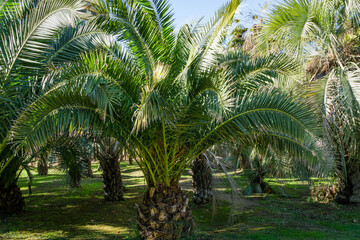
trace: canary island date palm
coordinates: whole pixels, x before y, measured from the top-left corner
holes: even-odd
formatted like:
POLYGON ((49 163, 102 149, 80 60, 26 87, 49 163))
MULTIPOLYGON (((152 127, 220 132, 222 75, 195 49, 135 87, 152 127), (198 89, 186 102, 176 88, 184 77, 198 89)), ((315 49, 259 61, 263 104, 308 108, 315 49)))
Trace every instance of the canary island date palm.
POLYGON ((111 137, 100 136, 96 142, 95 146, 96 152, 96 156, 100 163, 103 172, 104 192, 104 197, 106 201, 118 201, 123 200, 124 188, 120 168, 120 156, 123 150, 123 148, 120 143, 111 137))
MULTIPOLYGON (((151 239, 174 239, 190 234, 194 228, 188 198, 182 191, 179 185, 179 181, 184 171, 193 160, 215 144, 231 138, 246 142, 256 133, 264 136, 272 146, 280 151, 286 151, 299 158, 305 159, 310 166, 327 167, 326 161, 319 164, 318 154, 314 150, 314 138, 309 131, 317 128, 317 122, 306 103, 275 89, 262 89, 244 90, 244 86, 255 86, 264 79, 257 77, 249 78, 246 84, 239 82, 233 67, 239 56, 234 53, 225 58, 222 41, 237 9, 241 1, 233 0, 219 10, 209 22, 202 24, 186 25, 175 31, 169 3, 165 1, 138 0, 128 1, 99 1, 95 8, 99 15, 117 40, 109 49, 100 51, 91 51, 83 55, 79 61, 63 68, 61 72, 61 81, 27 108, 16 121, 12 133, 12 140, 20 152, 39 148, 56 135, 64 131, 90 131, 109 134, 118 141, 127 143, 145 176, 147 187, 142 203, 137 208, 138 214, 137 227, 142 238, 151 239)), ((238 71, 240 75, 243 71, 239 64, 238 71)))
POLYGON ((356 75, 359 71, 353 66, 359 64, 358 55, 360 11, 360 2, 348 0, 290 0, 276 5, 266 19, 261 32, 258 36, 258 44, 255 50, 280 51, 286 51, 291 53, 304 63, 304 75, 309 78, 311 82, 325 82, 326 86, 321 93, 322 98, 324 126, 324 137, 328 142, 328 146, 332 151, 337 163, 336 172, 340 182, 340 189, 338 200, 343 203, 360 201, 359 186, 360 179, 357 154, 358 144, 358 106, 356 97, 359 90, 356 75))
POLYGON ((15 152, 11 142, 11 129, 14 121, 29 104, 43 93, 43 89, 49 87, 51 83, 46 86, 42 84, 44 80, 49 78, 52 74, 50 70, 55 70, 78 57, 79 53, 87 49, 103 46, 102 42, 107 36, 95 22, 81 20, 78 16, 79 11, 84 7, 83 2, 78 0, 61 0, 57 1, 45 0, 15 0, 13 1, 1 1, 0 7, 0 113, 0 197, 0 212, 10 213, 21 209, 24 202, 19 188, 16 183, 20 160, 25 158, 15 152))

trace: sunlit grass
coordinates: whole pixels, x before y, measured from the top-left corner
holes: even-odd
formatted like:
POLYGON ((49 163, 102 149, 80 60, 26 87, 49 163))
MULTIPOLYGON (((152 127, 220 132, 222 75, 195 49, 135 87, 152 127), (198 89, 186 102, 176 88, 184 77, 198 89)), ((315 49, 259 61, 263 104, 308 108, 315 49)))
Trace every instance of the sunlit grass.
MULTIPOLYGON (((95 178, 81 180, 82 187, 78 189, 71 189, 66 185, 65 176, 56 169, 50 169, 48 176, 38 176, 34 170, 33 193, 29 197, 26 176, 22 175, 19 181, 20 186, 26 199, 26 206, 23 212, 0 220, 0 238, 10 239, 136 239, 136 212, 134 208, 135 203, 140 203, 145 189, 145 183, 142 173, 136 165, 121 164, 124 183, 127 189, 125 196, 125 201, 108 203, 103 201, 103 187, 101 172, 95 172, 98 164, 93 164, 95 178)), ((267 179, 271 186, 275 190, 275 194, 258 194, 246 197, 257 205, 238 211, 232 216, 232 225, 228 221, 232 210, 231 205, 224 201, 217 201, 215 212, 211 204, 203 206, 196 206, 192 205, 193 213, 197 228, 195 235, 192 239, 351 239, 357 239, 360 234, 360 209, 355 206, 343 206, 332 203, 326 204, 313 203, 308 201, 309 195, 308 183, 294 179, 267 179)), ((248 183, 245 176, 231 171, 229 173, 236 181, 239 187, 244 188, 248 183)), ((181 182, 184 189, 191 194, 191 177, 187 172, 181 182)), ((230 192, 229 186, 224 185, 216 187, 216 191, 230 192)), ((217 173, 216 177, 225 179, 225 174, 217 173)))

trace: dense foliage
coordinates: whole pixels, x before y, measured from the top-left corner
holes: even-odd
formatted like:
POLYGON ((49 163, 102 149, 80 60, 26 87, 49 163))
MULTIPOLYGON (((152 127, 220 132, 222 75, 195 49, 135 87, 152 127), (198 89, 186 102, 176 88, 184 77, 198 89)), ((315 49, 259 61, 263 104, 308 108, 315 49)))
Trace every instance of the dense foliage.
MULTIPOLYGON (((74 140, 91 135, 104 171, 105 198, 122 200, 123 189, 118 159, 123 148, 134 156, 144 175, 147 185, 144 201, 138 207, 138 230, 144 239, 172 239, 191 234, 193 227, 189 199, 182 193, 179 183, 181 177, 194 159, 200 160, 207 149, 224 142, 235 143, 245 149, 254 148, 260 159, 270 151, 274 164, 287 157, 295 167, 300 166, 309 174, 328 174, 335 170, 343 183, 342 189, 347 201, 360 201, 358 147, 359 91, 357 57, 350 57, 357 53, 358 30, 360 2, 348 0, 290 0, 275 6, 267 17, 255 26, 251 36, 245 37, 243 28, 236 27, 229 44, 225 44, 241 0, 232 0, 217 11, 209 21, 183 25, 176 31, 170 3, 165 0, 111 0, 93 1, 69 0, 24 0, 3 2, 0 6, 0 212, 10 212, 22 209, 23 201, 17 183, 18 172, 35 156, 52 144, 69 176, 74 187, 80 186, 81 151, 74 140), (324 95, 311 90, 324 80, 326 84, 324 95), (336 153, 334 158, 326 157, 329 150, 336 153), (255 42, 244 49, 248 38, 255 42), (324 99, 320 104, 315 96, 324 99), (8 199, 18 199, 15 204, 8 199)), ((198 180, 209 179, 200 173, 196 175, 198 180)))

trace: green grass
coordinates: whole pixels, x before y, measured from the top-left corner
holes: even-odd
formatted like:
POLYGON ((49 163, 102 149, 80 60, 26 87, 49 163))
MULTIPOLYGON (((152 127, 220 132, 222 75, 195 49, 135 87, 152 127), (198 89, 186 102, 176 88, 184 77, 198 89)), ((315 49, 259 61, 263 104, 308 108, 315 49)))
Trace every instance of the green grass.
MULTIPOLYGON (((145 190, 144 180, 138 168, 134 165, 123 165, 123 176, 127 191, 125 195, 125 201, 109 203, 103 201, 102 181, 100 173, 95 171, 95 178, 82 180, 82 188, 73 190, 66 187, 64 175, 59 176, 57 171, 52 169, 47 176, 34 175, 33 194, 28 196, 27 182, 25 177, 20 178, 19 183, 26 199, 26 206, 23 212, 9 217, 0 218, 0 239, 135 239, 136 214, 134 207, 135 203, 140 203, 142 195, 145 190)), ((312 203, 309 199, 309 191, 306 183, 289 179, 282 179, 282 181, 269 181, 271 185, 280 194, 263 194, 247 197, 258 205, 244 209, 233 216, 233 224, 228 224, 229 215, 231 211, 231 205, 223 201, 217 201, 216 213, 213 214, 211 204, 203 206, 192 206, 197 228, 195 235, 192 239, 359 239, 360 233, 360 208, 353 205, 343 206, 332 203, 326 204, 312 203), (284 197, 284 191, 288 197, 284 197)), ((247 182, 243 177, 236 175, 236 179, 241 187, 247 182)), ((189 186, 190 176, 185 176, 183 186, 189 186)), ((223 190, 228 193, 228 188, 223 190)))

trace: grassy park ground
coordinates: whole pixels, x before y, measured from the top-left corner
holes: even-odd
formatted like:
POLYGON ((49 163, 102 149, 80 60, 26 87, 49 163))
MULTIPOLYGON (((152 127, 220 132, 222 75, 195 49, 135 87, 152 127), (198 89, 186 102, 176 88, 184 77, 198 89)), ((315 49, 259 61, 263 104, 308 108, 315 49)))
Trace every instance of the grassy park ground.
MULTIPOLYGON (((145 188, 143 177, 136 165, 123 165, 123 177, 126 188, 125 201, 119 202, 104 202, 103 197, 101 173, 95 171, 95 178, 83 179, 81 189, 69 189, 66 184, 66 178, 55 169, 51 169, 48 176, 34 176, 32 195, 28 196, 27 180, 25 176, 20 178, 20 185, 26 200, 26 206, 24 211, 10 217, 1 217, 0 222, 0 239, 137 239, 136 233, 136 213, 133 205, 140 202, 145 188)), ((194 218, 196 222, 197 230, 193 239, 360 239, 360 207, 352 205, 344 206, 333 203, 323 204, 315 203, 310 200, 308 187, 305 182, 286 179, 268 181, 278 194, 264 194, 247 197, 254 205, 246 208, 234 215, 232 224, 228 223, 231 208, 231 204, 225 201, 217 201, 215 213, 211 204, 200 206, 192 206, 194 218)), ((182 182, 186 190, 190 192, 191 180, 190 176, 185 176, 182 182)), ((240 186, 244 186, 245 178, 236 174, 235 178, 240 186)), ((230 189, 222 188, 223 193, 228 193, 230 189)))

